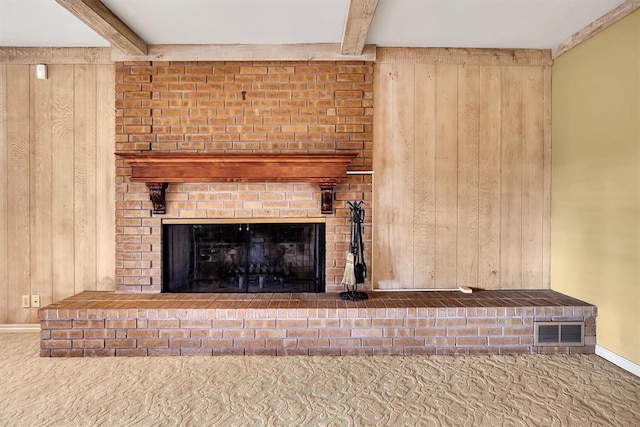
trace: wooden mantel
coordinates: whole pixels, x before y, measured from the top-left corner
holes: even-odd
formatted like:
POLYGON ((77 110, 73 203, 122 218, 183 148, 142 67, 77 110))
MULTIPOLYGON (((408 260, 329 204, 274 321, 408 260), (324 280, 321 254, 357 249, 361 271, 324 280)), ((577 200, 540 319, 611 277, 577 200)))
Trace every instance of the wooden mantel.
POLYGON ((347 167, 358 152, 268 153, 227 153, 195 152, 191 153, 161 152, 120 152, 116 154, 132 167, 131 182, 145 182, 148 187, 154 214, 164 214, 166 210, 165 199, 165 190, 168 183, 211 182, 310 182, 319 184, 322 192, 322 199, 321 213, 330 215, 333 211, 334 186, 338 183, 347 180, 347 167))

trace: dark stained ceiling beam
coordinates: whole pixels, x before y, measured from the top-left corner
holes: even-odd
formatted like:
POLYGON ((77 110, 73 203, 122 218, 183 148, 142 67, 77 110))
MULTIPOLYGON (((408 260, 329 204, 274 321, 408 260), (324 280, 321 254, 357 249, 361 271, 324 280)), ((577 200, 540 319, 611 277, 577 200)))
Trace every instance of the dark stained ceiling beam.
POLYGON ((128 54, 142 55, 146 55, 148 51, 147 43, 133 31, 99 0, 57 0, 55 1, 70 12, 113 45, 128 54))
POLYGON ((374 14, 379 0, 349 0, 347 15, 345 22, 341 46, 341 53, 345 55, 359 55, 362 53, 374 14))

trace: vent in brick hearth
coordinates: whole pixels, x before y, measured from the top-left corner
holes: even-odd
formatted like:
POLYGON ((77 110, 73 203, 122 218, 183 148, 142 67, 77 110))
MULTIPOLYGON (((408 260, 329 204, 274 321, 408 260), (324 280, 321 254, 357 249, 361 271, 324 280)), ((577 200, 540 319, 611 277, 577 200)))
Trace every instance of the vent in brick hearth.
POLYGON ((584 322, 535 322, 535 328, 534 345, 539 346, 555 346, 559 345, 576 346, 584 346, 584 322))

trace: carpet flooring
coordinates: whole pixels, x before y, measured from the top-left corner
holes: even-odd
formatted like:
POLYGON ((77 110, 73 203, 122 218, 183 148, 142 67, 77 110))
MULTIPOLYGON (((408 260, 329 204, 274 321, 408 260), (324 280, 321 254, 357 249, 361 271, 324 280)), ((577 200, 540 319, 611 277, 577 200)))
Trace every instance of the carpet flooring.
POLYGON ((0 335, 0 426, 640 426, 640 379, 595 355, 457 356, 366 356, 362 357, 254 356, 99 358, 39 358, 39 335, 34 333, 0 335))

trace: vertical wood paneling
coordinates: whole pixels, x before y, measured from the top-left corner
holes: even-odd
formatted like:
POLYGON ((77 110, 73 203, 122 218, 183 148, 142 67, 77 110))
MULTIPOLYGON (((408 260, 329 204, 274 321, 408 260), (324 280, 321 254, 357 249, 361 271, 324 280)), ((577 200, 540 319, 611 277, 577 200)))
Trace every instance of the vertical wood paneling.
MULTIPOLYGON (((51 132, 52 100, 52 79, 46 79, 40 80, 32 79, 34 87, 34 107, 35 121, 34 138, 31 144, 31 237, 32 246, 31 251, 31 263, 32 267, 31 284, 31 291, 40 295, 42 305, 53 303, 52 273, 53 257, 52 249, 53 236, 51 210, 52 206, 52 143, 51 132)), ((34 66, 31 73, 35 72, 34 66)))
POLYGON ((392 73, 392 90, 394 94, 389 103, 388 117, 391 122, 388 148, 385 152, 385 166, 389 177, 383 185, 387 198, 381 202, 395 208, 388 211, 389 215, 384 240, 387 251, 388 266, 393 266, 387 272, 387 277, 380 286, 387 289, 412 287, 414 282, 413 271, 413 252, 414 172, 414 65, 396 65, 392 73))
POLYGON ((21 295, 39 294, 43 305, 86 289, 114 290, 115 260, 115 197, 114 114, 115 96, 113 88, 115 69, 113 65, 85 66, 66 66, 50 65, 48 80, 35 80, 35 66, 0 64, 0 323, 37 322, 37 308, 26 309, 21 307, 21 295))
POLYGON ((95 223, 96 205, 96 68, 77 64, 74 68, 75 83, 74 88, 75 92, 74 101, 74 179, 74 234, 75 248, 74 252, 75 280, 74 280, 76 292, 80 290, 96 290, 96 228, 95 223))
POLYGON ((543 104, 544 112, 544 121, 543 126, 544 130, 543 149, 543 211, 542 218, 543 222, 542 255, 542 271, 543 283, 542 287, 546 289, 550 289, 550 260, 551 240, 550 235, 551 229, 550 225, 551 217, 551 163, 552 141, 551 133, 552 127, 551 119, 552 71, 551 67, 547 66, 544 69, 544 100, 543 104))
POLYGON ((412 287, 414 282, 414 246, 415 239, 414 232, 414 144, 415 135, 414 128, 414 119, 415 73, 413 64, 403 64, 398 66, 398 74, 396 91, 397 97, 393 105, 394 111, 392 115, 394 125, 393 129, 392 142, 396 147, 394 151, 392 183, 393 189, 393 204, 394 208, 392 219, 393 224, 392 251, 396 268, 395 275, 395 280, 400 287, 412 287))
POLYGON ((435 288, 435 176, 436 166, 435 157, 436 135, 436 66, 432 64, 416 64, 415 69, 415 103, 414 118, 415 134, 414 153, 415 175, 414 212, 413 216, 414 226, 414 288, 435 288))
POLYGON ((458 66, 449 64, 445 65, 439 64, 437 68, 436 97, 436 196, 435 204, 436 212, 436 258, 435 285, 439 288, 455 287, 457 282, 456 272, 457 262, 457 139, 457 124, 458 66))
POLYGON ((8 198, 8 153, 7 118, 7 66, 0 63, 0 323, 7 323, 9 310, 14 305, 9 301, 8 276, 8 210, 7 200, 8 198))
POLYGON ((501 68, 498 66, 480 67, 479 100, 479 224, 479 258, 478 262, 479 286, 485 289, 500 289, 500 235, 501 201, 501 129, 502 123, 501 114, 501 68))
POLYGON ((373 166, 380 179, 375 180, 375 191, 373 215, 374 228, 372 246, 372 256, 374 260, 372 278, 381 289, 390 286, 395 274, 392 253, 392 230, 389 225, 392 221, 393 210, 387 207, 393 206, 393 198, 392 183, 389 175, 393 167, 393 151, 392 128, 389 124, 393 109, 391 107, 394 101, 394 83, 397 78, 396 64, 381 64, 376 71, 378 78, 374 79, 374 93, 381 95, 374 97, 374 132, 377 142, 374 146, 373 166))
POLYGON ((115 67, 111 65, 98 65, 96 69, 96 158, 94 162, 96 171, 95 194, 96 252, 96 290, 103 291, 111 291, 115 289, 114 277, 115 273, 115 157, 114 151, 115 143, 115 115, 114 111, 115 99, 115 93, 113 86, 115 79, 115 67))
MULTIPOLYGON (((6 73, 7 77, 7 136, 8 144, 7 169, 7 239, 8 243, 7 252, 7 263, 8 267, 7 282, 8 290, 7 294, 9 304, 14 307, 20 307, 21 295, 30 293, 30 263, 29 218, 30 198, 29 167, 30 109, 29 65, 8 65, 6 73)), ((7 323, 25 323, 30 321, 30 311, 17 308, 8 312, 7 323)))
POLYGON ((503 114, 501 155, 502 173, 501 192, 502 196, 501 211, 501 289, 515 289, 522 287, 522 248, 523 244, 522 223, 522 151, 523 109, 522 97, 523 91, 523 67, 503 67, 502 110, 503 114))
POLYGON ((523 235, 522 256, 523 269, 522 276, 522 288, 529 289, 542 288, 542 267, 543 199, 543 157, 544 145, 540 142, 544 141, 544 76, 542 67, 523 67, 523 122, 522 155, 523 159, 522 184, 522 231, 523 235))
POLYGON ((478 283, 478 250, 479 194, 479 163, 479 66, 460 66, 458 72, 458 163, 457 167, 458 175, 457 204, 457 282, 458 286, 476 287, 478 283))
POLYGON ((458 65, 445 60, 415 65, 403 59, 397 63, 376 63, 374 154, 374 168, 376 175, 374 237, 374 287, 383 288, 392 282, 396 288, 449 288, 468 286, 489 289, 548 288, 549 266, 550 164, 550 75, 542 65, 458 65), (413 101, 408 94, 407 82, 388 70, 405 70, 409 64, 414 67, 413 101), (413 233, 409 237, 397 232, 408 228, 404 211, 411 197, 413 202, 413 233), (413 129, 413 170, 406 161, 408 136, 413 129), (397 280, 399 270, 413 269, 413 279, 397 280), (407 186, 407 177, 412 177, 413 193, 399 191, 397 185, 407 186), (412 122, 402 119, 412 113, 412 122))
MULTIPOLYGON (((34 244, 31 238, 33 231, 32 225, 33 211, 33 190, 35 186, 33 175, 34 166, 32 160, 34 156, 34 146, 31 142, 35 139, 35 79, 29 77, 29 89, 28 93, 29 103, 29 136, 28 140, 29 160, 29 188, 28 192, 29 202, 29 209, 26 215, 29 222, 29 251, 27 255, 29 258, 30 271, 29 280, 29 288, 30 294, 36 294, 40 293, 33 287, 34 265, 32 257, 34 244)), ((37 318, 37 308, 30 307, 28 317, 29 321, 37 318)), ((29 65, 29 75, 35 72, 35 65, 29 65)))
POLYGON ((53 86, 52 99, 52 144, 54 148, 52 155, 53 162, 52 175, 52 224, 54 232, 53 243, 53 297, 55 301, 72 295, 79 290, 75 290, 74 255, 74 71, 73 66, 57 65, 49 67, 53 86))

